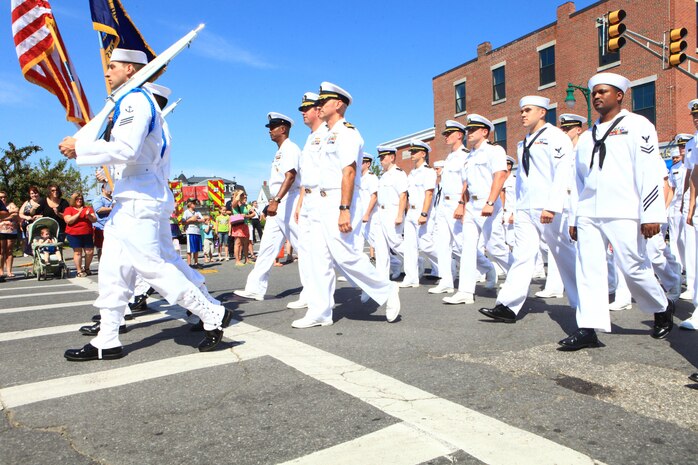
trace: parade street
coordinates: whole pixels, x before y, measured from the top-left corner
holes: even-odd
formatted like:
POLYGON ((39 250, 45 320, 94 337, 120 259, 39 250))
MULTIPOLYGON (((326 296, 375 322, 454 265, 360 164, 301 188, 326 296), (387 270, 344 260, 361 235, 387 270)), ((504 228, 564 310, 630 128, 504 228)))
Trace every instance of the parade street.
MULTIPOLYGON (((97 295, 97 277, 43 281, 19 279, 0 284, 0 398, 3 410, 0 453, 1 464, 322 464, 547 464, 641 464, 694 463, 698 452, 698 389, 686 378, 698 365, 698 334, 676 328, 665 341, 649 337, 653 318, 634 309, 613 313, 613 334, 599 334, 604 347, 573 352, 558 352, 556 342, 575 329, 574 316, 562 299, 544 300, 530 297, 517 324, 486 322, 476 309, 494 304, 495 291, 477 287, 475 305, 446 305, 426 291, 434 281, 422 281, 421 288, 401 289, 402 317, 393 324, 386 323, 383 308, 359 302, 360 291, 338 282, 333 326, 295 330, 289 325, 306 311, 285 309, 300 291, 297 262, 272 271, 266 301, 247 301, 233 295, 233 290, 242 288, 250 266, 236 268, 231 262, 209 264, 204 271, 210 291, 235 313, 235 320, 225 331, 225 348, 202 354, 195 349, 202 333, 191 332, 184 309, 169 305, 155 293, 149 300, 150 310, 127 322, 129 331, 120 337, 128 356, 119 360, 72 363, 63 359, 65 349, 81 347, 90 340, 76 331, 97 312, 91 305, 97 295)), ((676 318, 685 319, 692 309, 689 302, 678 302, 676 318)), ((530 295, 541 288, 542 280, 535 280, 530 295)))

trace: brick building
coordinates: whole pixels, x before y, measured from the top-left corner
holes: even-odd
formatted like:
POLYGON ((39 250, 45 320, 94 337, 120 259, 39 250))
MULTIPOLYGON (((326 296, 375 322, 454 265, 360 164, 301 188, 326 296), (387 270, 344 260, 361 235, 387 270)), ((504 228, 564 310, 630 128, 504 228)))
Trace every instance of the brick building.
MULTIPOLYGON (((571 112, 587 116, 587 104, 581 92, 575 90, 576 105, 570 110, 565 102, 568 83, 584 86, 593 74, 603 71, 620 73, 632 81, 632 89, 625 97, 624 108, 640 113, 649 118, 657 127, 660 143, 669 141, 678 132, 695 132, 687 108, 687 102, 696 97, 696 81, 674 69, 663 70, 661 60, 630 41, 615 55, 601 55, 600 30, 596 21, 610 10, 623 9, 628 14, 623 23, 632 31, 661 42, 664 32, 673 27, 689 28, 687 55, 696 55, 697 0, 602 0, 576 12, 574 2, 566 2, 557 8, 557 21, 495 49, 487 41, 479 44, 475 58, 433 77, 434 119, 437 136, 430 143, 432 147, 432 161, 445 158, 449 151, 440 133, 447 118, 465 122, 466 112, 482 114, 494 122, 497 128, 491 138, 503 145, 509 155, 515 156, 517 142, 523 138, 525 132, 520 123, 518 102, 522 96, 532 94, 546 96, 551 100, 550 121, 562 113, 571 112)), ((400 166, 408 170, 411 165, 399 156, 400 166)), ((404 141, 407 136, 390 142, 404 141)), ((597 118, 592 109, 592 119, 597 118)))

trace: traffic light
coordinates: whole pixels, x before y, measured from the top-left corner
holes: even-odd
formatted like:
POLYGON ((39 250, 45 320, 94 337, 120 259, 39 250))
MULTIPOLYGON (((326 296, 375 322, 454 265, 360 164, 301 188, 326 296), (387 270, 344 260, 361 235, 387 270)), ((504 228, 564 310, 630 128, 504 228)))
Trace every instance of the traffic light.
POLYGON ((688 32, 686 28, 674 28, 669 31, 669 49, 668 62, 669 66, 678 66, 686 60, 686 54, 682 52, 687 48, 687 43, 684 39, 688 32))
POLYGON ((617 52, 625 45, 626 39, 622 35, 626 30, 626 26, 622 22, 626 15, 625 11, 621 9, 612 11, 607 14, 607 34, 606 48, 608 52, 617 52))

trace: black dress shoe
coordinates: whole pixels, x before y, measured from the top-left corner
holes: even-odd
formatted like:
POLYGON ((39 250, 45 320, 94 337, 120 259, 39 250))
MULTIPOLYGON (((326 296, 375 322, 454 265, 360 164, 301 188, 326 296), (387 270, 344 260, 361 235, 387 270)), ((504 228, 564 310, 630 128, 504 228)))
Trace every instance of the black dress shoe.
POLYGON ((673 327, 674 303, 670 300, 664 312, 654 313, 654 325, 651 336, 656 339, 662 339, 666 338, 673 327))
POLYGON ((157 291, 152 287, 151 287, 146 291, 146 295, 150 296, 151 295, 157 291))
POLYGON ((688 378, 692 381, 698 383, 698 371, 697 373, 690 374, 688 378))
MULTIPOLYGON (((130 314, 124 314, 124 319, 128 321, 133 320, 134 318, 133 314, 128 313, 130 314)), ((91 320, 94 322, 98 322, 101 321, 101 315, 99 314, 95 315, 94 315, 91 320)))
POLYGON ((225 328, 229 326, 232 319, 233 313, 233 312, 227 309, 226 309, 223 316, 221 324, 221 328, 225 328))
MULTIPOLYGON (((83 335, 96 336, 99 332, 101 325, 101 321, 97 321, 94 325, 90 325, 82 326, 79 330, 83 335)), ((121 325, 119 328, 119 334, 125 334, 128 330, 126 325, 121 325)))
POLYGON ((222 339, 223 335, 223 329, 213 329, 215 330, 205 331, 205 337, 198 346, 199 352, 206 352, 214 350, 218 346, 222 339))
POLYGON ((484 308, 479 309, 480 313, 488 317, 500 322, 511 323, 515 323, 516 319, 516 315, 509 307, 502 304, 498 304, 492 309, 484 308))
POLYGON ((70 361, 85 361, 102 359, 107 360, 122 358, 125 354, 122 347, 118 347, 107 349, 100 350, 88 343, 82 349, 68 349, 64 354, 65 358, 70 361))
POLYGON ((580 328, 575 333, 557 343, 561 346, 559 350, 568 351, 574 351, 591 347, 599 347, 600 344, 594 329, 584 328, 580 328))
POLYGON ((203 326, 203 322, 199 319, 199 321, 195 324, 190 327, 190 331, 195 332, 200 332, 204 330, 203 326))
POLYGON ((148 294, 142 294, 134 297, 134 303, 129 303, 129 308, 133 311, 144 311, 148 309, 147 302, 148 294))

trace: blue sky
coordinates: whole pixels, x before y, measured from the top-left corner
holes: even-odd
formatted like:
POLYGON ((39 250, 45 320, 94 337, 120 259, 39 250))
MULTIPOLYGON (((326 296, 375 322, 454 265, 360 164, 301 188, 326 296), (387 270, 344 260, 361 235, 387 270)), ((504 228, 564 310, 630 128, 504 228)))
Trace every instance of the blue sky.
MULTIPOLYGON (((262 2, 227 0, 121 0, 127 11, 157 54, 200 23, 207 24, 200 37, 171 63, 168 70, 157 82, 173 89, 172 99, 183 98, 179 108, 167 119, 173 134, 172 175, 233 177, 255 198, 264 179, 268 176, 275 149, 264 126, 269 110, 284 113, 297 121, 290 135, 301 147, 308 133, 297 110, 303 92, 317 90, 321 81, 331 81, 347 89, 355 98, 346 118, 357 126, 364 138, 366 151, 373 152, 378 143, 433 126, 432 77, 475 57, 477 44, 489 40, 495 48, 556 20, 556 8, 563 0, 467 2, 368 1, 358 0, 337 4, 310 1, 262 2)), ((0 12, 0 117, 0 144, 6 148, 9 140, 19 146, 35 143, 45 148, 42 154, 59 159, 57 145, 61 138, 75 131, 55 97, 22 78, 12 39, 9 0, 0 12)), ((106 95, 96 33, 92 28, 88 0, 50 0, 61 32, 95 114, 100 108, 106 95)), ((574 2, 578 10, 594 2, 586 0, 574 2)))

